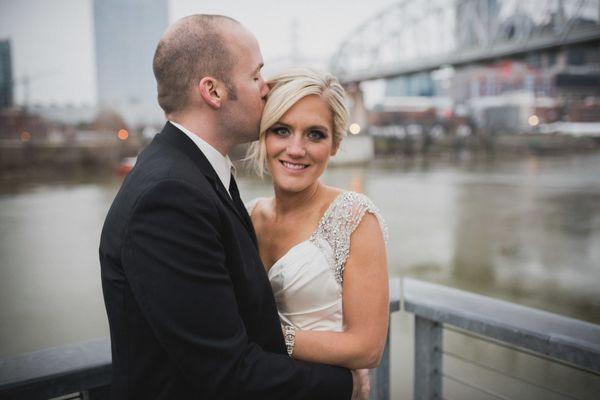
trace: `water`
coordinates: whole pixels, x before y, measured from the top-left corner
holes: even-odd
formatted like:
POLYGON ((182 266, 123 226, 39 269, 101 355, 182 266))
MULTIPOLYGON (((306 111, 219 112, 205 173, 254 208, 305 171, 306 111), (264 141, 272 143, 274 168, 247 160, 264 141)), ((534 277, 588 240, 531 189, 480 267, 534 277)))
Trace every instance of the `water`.
MULTIPOLYGON (((367 167, 331 168, 322 179, 328 184, 348 188, 359 186, 379 207, 388 223, 390 275, 415 277, 593 322, 600 322, 600 154, 542 158, 526 158, 493 161, 377 162, 367 167)), ((44 179, 0 180, 0 357, 7 356, 106 335, 108 330, 101 292, 97 250, 102 222, 121 180, 112 176, 83 176, 44 179)), ((410 396, 411 346, 412 322, 407 315, 395 315, 391 324, 398 335, 393 339, 392 354, 399 379, 392 380, 393 394, 410 396)), ((271 195, 270 183, 250 176, 239 176, 239 185, 244 200, 271 195)), ((495 350, 493 358, 511 368, 536 369, 534 361, 495 350)), ((488 354, 485 345, 466 344, 453 333, 445 333, 445 342, 459 349, 474 348, 488 354)), ((560 373, 587 387, 579 390, 598 389, 597 382, 570 372, 560 373)), ((443 382, 455 398, 471 398, 450 382, 443 382)), ((469 368, 449 359, 449 366, 465 371, 469 368)))

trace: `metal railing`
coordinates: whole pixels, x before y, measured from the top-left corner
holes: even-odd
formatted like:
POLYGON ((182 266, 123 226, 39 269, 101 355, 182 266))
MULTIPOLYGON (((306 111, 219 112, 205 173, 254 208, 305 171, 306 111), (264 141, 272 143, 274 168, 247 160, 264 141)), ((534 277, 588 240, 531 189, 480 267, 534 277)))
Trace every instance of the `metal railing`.
POLYGON ((48 399, 73 393, 81 393, 81 399, 107 399, 111 376, 111 365, 110 342, 109 338, 99 338, 91 340, 63 346, 41 350, 9 358, 0 359, 0 399, 22 400, 48 399))
POLYGON ((444 349, 442 338, 444 329, 510 348, 557 363, 584 370, 595 375, 600 375, 600 326, 574 319, 467 292, 413 279, 406 278, 402 281, 404 311, 414 314, 415 320, 414 347, 414 399, 443 399, 442 378, 470 387, 482 396, 502 399, 509 397, 443 370, 442 357, 457 359, 483 369, 491 370, 520 381, 560 395, 566 398, 573 397, 568 393, 560 393, 549 387, 495 368, 488 364, 473 360, 444 349))
MULTIPOLYGON (((405 278, 404 280, 392 279, 390 283, 390 314, 397 312, 402 308, 415 316, 414 361, 414 399, 443 399, 442 384, 443 379, 459 383, 491 397, 506 398, 502 395, 463 379, 443 369, 442 358, 446 357, 467 362, 481 369, 500 372, 506 376, 512 376, 485 363, 472 360, 443 348, 443 330, 454 331, 515 349, 600 375, 600 326, 534 309, 426 282, 405 278)), ((44 399, 73 394, 69 399, 76 398, 95 400, 107 399, 111 377, 110 344, 108 337, 34 352, 0 360, 0 399, 44 399)), ((386 347, 379 367, 371 373, 371 399, 389 400, 390 396, 390 334, 388 333, 386 347)), ((522 382, 551 391, 552 389, 521 377, 511 377, 522 382)), ((558 393, 571 398, 570 394, 558 393)))

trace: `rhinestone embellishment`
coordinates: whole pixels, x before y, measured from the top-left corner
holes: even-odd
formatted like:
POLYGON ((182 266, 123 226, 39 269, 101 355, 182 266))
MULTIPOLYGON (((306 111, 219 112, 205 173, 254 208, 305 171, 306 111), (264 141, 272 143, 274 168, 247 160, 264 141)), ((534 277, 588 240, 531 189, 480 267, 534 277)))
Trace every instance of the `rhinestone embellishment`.
POLYGON ((359 224, 366 212, 373 214, 378 220, 384 236, 384 240, 387 242, 387 227, 378 208, 372 202, 369 198, 362 194, 354 192, 349 191, 339 194, 329 207, 321 219, 317 229, 311 236, 309 240, 325 254, 329 252, 333 252, 333 257, 327 257, 337 282, 341 285, 343 281, 343 274, 345 265, 350 249, 350 237, 359 224), (324 248, 327 244, 329 249, 324 248))

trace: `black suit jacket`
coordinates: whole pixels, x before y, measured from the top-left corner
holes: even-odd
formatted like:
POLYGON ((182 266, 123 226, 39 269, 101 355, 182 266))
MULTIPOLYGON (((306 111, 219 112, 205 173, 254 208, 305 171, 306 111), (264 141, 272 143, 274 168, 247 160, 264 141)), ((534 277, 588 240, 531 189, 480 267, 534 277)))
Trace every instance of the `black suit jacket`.
POLYGON ((136 165, 126 178, 107 215, 101 236, 100 255, 103 291, 111 332, 113 372, 113 399, 350 399, 353 380, 349 371, 342 368, 296 361, 287 356, 271 288, 257 251, 255 235, 248 215, 235 206, 207 159, 188 137, 168 122, 162 131, 140 155, 136 165))

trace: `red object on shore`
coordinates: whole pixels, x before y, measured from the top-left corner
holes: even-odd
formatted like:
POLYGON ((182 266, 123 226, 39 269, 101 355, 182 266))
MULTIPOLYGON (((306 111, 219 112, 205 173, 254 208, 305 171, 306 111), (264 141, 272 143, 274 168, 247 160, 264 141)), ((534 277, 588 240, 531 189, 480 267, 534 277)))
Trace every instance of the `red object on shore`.
POLYGON ((116 169, 116 173, 119 175, 123 176, 128 174, 135 165, 136 161, 137 161, 137 157, 125 157, 119 164, 116 169))

